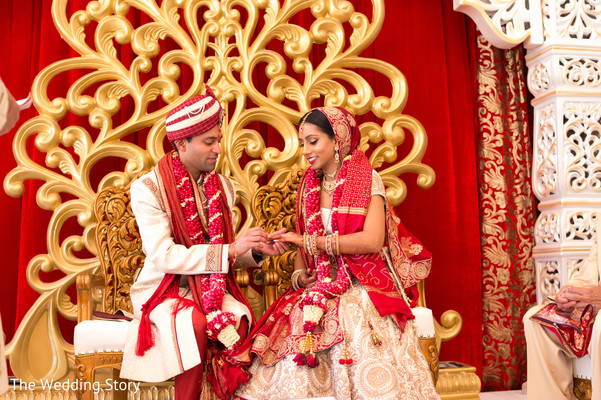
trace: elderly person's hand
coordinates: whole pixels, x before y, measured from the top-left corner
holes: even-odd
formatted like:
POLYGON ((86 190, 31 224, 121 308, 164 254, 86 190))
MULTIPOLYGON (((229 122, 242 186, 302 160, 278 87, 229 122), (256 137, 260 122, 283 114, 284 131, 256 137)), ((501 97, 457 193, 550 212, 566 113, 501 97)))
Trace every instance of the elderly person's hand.
POLYGON ((555 296, 555 301, 559 310, 566 312, 571 312, 574 310, 576 303, 575 301, 571 301, 566 298, 565 294, 573 287, 569 285, 565 285, 567 286, 563 286, 555 296))
MULTIPOLYGON (((601 287, 594 285, 581 286, 583 287, 566 286, 564 291, 563 287, 558 294, 562 294, 561 298, 565 299, 564 306, 571 306, 572 308, 583 309, 586 305, 591 304, 598 310, 601 306, 601 287)), ((559 303, 556 295, 556 301, 559 308, 559 303)))

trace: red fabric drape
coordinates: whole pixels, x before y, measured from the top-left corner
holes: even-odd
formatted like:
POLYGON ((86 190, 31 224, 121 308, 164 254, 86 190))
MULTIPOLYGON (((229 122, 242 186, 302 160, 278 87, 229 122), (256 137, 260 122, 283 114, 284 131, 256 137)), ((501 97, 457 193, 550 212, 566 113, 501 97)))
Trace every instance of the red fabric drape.
MULTIPOLYGON (((428 150, 423 161, 435 169, 437 176, 436 184, 428 192, 416 187, 414 176, 407 175, 409 195, 398 211, 408 229, 416 235, 433 254, 433 270, 426 283, 427 303, 438 318, 447 308, 459 311, 463 318, 463 328, 458 337, 442 346, 441 360, 458 360, 476 366, 480 373, 482 364, 482 324, 480 249, 476 163, 476 138, 473 109, 475 102, 472 61, 469 52, 468 22, 465 16, 454 12, 449 1, 404 0, 386 2, 386 18, 380 35, 364 54, 393 64, 405 74, 410 89, 408 102, 404 112, 418 119, 424 126, 429 136, 428 150)), ((45 236, 49 212, 41 210, 34 201, 38 182, 28 182, 25 195, 17 200, 0 194, 0 216, 6 224, 0 238, 3 250, 5 278, 0 284, 0 310, 8 340, 12 337, 16 326, 38 295, 26 283, 25 268, 34 255, 46 253, 45 236)), ((0 22, 2 38, 0 45, 5 61, 0 68, 0 75, 16 97, 25 97, 36 73, 52 62, 69 56, 71 52, 60 38, 51 21, 49 0, 5 0, 0 22)), ((16 165, 10 152, 14 131, 0 139, 0 172, 3 176, 16 165)), ((387 77, 368 72, 366 77, 377 93, 390 93, 387 77)), ((64 95, 73 78, 54 83, 49 94, 64 95)), ((370 15, 371 1, 354 1, 356 9, 370 15)), ((68 6, 76 9, 87 1, 75 0, 68 6)), ((29 111, 21 119, 21 123, 35 114, 29 111)), ((400 146, 401 154, 409 148, 410 142, 400 146)))
POLYGON ((522 46, 509 50, 493 48, 479 32, 475 43, 478 63, 477 76, 479 82, 478 109, 479 139, 478 173, 479 183, 482 254, 483 353, 484 363, 482 379, 484 390, 519 389, 526 378, 526 345, 521 318, 531 305, 535 303, 535 270, 533 260, 535 200, 531 187, 531 162, 532 146, 528 122, 528 107, 524 53, 522 46))

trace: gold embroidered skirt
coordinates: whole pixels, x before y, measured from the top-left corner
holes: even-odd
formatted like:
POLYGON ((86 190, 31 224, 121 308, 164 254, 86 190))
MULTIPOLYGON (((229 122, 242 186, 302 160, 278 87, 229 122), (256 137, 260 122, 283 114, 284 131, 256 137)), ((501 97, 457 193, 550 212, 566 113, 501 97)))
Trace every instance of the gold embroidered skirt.
POLYGON ((340 298, 339 317, 345 340, 318 352, 319 366, 312 368, 305 366, 298 366, 293 360, 296 354, 290 354, 281 359, 274 366, 265 366, 260 358, 256 357, 249 370, 253 375, 250 381, 235 393, 246 400, 275 400, 332 397, 338 399, 368 400, 417 399, 439 399, 434 387, 426 361, 420 350, 417 337, 411 323, 407 323, 403 334, 390 317, 381 317, 363 287, 354 280, 354 285, 340 298), (374 329, 383 343, 379 346, 374 345, 368 321, 372 322, 374 329), (344 348, 354 363, 341 365, 339 360, 344 357, 344 348))

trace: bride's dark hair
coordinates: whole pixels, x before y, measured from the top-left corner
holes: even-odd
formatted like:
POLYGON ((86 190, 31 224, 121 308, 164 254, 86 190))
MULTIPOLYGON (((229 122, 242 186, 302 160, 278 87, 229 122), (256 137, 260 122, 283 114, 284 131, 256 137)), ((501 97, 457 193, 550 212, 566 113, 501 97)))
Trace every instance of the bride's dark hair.
POLYGON ((328 119, 325 114, 321 111, 317 109, 312 109, 300 118, 299 127, 304 123, 310 123, 316 126, 323 132, 327 134, 330 139, 335 140, 335 135, 332 127, 328 119))

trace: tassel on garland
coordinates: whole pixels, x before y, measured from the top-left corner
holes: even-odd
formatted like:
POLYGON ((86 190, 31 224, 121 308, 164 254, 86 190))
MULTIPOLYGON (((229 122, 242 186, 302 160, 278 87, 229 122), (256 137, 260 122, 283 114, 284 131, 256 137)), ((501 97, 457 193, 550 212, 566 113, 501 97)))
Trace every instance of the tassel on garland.
POLYGON ((316 356, 313 349, 313 339, 312 335, 309 331, 305 336, 305 340, 302 353, 298 353, 293 360, 299 366, 306 365, 312 368, 319 366, 319 361, 316 356), (307 355, 307 348, 309 349, 309 353, 307 355))
POLYGON ((349 365, 353 363, 353 359, 349 356, 345 343, 344 348, 343 355, 339 360, 339 364, 344 365, 349 365))

